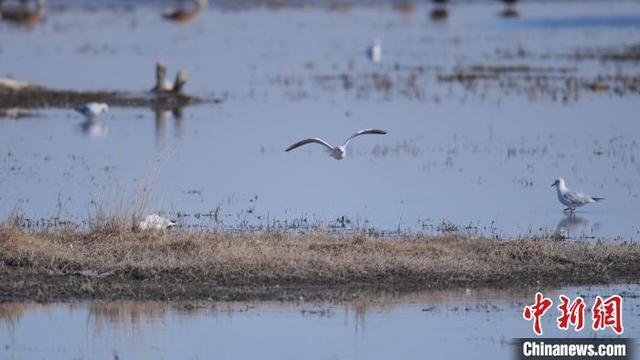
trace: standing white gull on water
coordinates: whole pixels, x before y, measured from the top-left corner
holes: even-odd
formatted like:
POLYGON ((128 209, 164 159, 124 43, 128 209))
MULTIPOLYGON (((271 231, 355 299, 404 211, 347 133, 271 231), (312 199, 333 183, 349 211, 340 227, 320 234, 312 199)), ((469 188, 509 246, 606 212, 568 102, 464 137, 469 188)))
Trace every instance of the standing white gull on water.
POLYGON ((558 199, 561 203, 568 207, 563 211, 569 211, 573 213, 577 207, 583 206, 587 204, 594 203, 605 199, 598 197, 593 197, 585 194, 581 192, 571 190, 567 187, 563 178, 559 178, 554 181, 551 186, 557 188, 557 195, 558 199))
POLYGON ((347 146, 352 139, 358 136, 368 134, 377 134, 382 135, 386 134, 386 131, 374 129, 365 129, 359 131, 347 138, 342 146, 333 146, 325 141, 319 138, 311 138, 300 141, 292 145, 285 150, 287 152, 304 145, 311 143, 317 143, 323 145, 327 149, 329 153, 334 159, 339 160, 343 159, 346 155, 346 150, 347 146))
POLYGON ((88 119, 92 119, 101 114, 108 112, 109 108, 106 103, 101 103, 92 102, 73 108, 80 113, 88 119))
POLYGON ((371 61, 376 64, 381 62, 382 51, 380 39, 375 39, 367 51, 368 56, 371 61))

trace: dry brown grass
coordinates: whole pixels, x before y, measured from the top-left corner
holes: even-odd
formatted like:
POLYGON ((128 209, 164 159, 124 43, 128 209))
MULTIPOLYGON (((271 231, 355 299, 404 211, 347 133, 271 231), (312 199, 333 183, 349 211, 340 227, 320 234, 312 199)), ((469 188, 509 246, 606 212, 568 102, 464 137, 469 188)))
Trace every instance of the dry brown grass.
POLYGON ((357 235, 338 236, 321 233, 294 235, 279 233, 256 233, 234 234, 215 232, 198 233, 185 231, 153 232, 120 231, 116 232, 67 230, 32 232, 0 225, 0 301, 20 297, 43 299, 65 297, 168 298, 172 297, 205 298, 218 294, 221 288, 254 292, 253 287, 270 287, 341 286, 350 285, 405 288, 437 288, 457 286, 531 286, 640 280, 640 246, 635 244, 559 242, 531 239, 504 241, 451 235, 430 237, 408 235, 398 239, 380 239, 357 235))

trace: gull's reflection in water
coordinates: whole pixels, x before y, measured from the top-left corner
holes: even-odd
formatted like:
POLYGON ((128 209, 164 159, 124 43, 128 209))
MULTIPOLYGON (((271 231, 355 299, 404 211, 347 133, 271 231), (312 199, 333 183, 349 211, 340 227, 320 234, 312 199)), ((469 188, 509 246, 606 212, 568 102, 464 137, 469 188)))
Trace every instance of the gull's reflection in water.
POLYGON ((87 119, 79 125, 80 129, 84 135, 94 138, 98 138, 107 137, 109 129, 106 124, 100 123, 90 119, 87 119))
POLYGON ((430 12, 430 16, 433 21, 439 22, 443 22, 448 19, 449 15, 449 14, 448 10, 444 7, 436 7, 430 12))
POLYGON ((176 138, 181 139, 184 132, 184 116, 182 107, 171 107, 156 105, 153 109, 155 113, 155 141, 156 149, 160 150, 160 149, 164 148, 164 140, 165 138, 167 118, 173 117, 175 124, 174 128, 176 138))
POLYGON ((504 10, 499 13, 499 16, 505 18, 516 18, 520 17, 520 15, 518 11, 515 8, 511 7, 506 7, 504 10))
POLYGON ((449 13, 447 7, 449 0, 431 0, 434 6, 431 11, 430 16, 433 21, 440 22, 445 21, 449 17, 449 13))
POLYGON ((564 217, 560 220, 557 225, 557 232, 568 238, 574 238, 576 239, 593 237, 593 233, 599 228, 600 223, 593 223, 589 220, 582 217, 575 216, 575 214, 564 217))

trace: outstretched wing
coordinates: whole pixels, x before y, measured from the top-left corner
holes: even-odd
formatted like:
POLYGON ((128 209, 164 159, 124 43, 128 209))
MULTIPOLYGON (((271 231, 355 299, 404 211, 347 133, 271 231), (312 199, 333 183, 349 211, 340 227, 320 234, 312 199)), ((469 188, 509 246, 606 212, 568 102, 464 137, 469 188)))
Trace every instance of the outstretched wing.
POLYGON ((105 112, 108 110, 108 105, 104 103, 99 103, 91 102, 74 108, 75 110, 88 117, 97 115, 98 114, 105 112))
POLYGON ((288 147, 285 151, 287 152, 301 146, 311 143, 316 143, 320 144, 324 146, 329 150, 332 150, 333 147, 329 144, 323 140, 318 138, 310 138, 308 139, 302 140, 288 147))
POLYGON ((349 141, 358 136, 368 134, 377 134, 382 135, 387 134, 387 132, 382 130, 372 129, 365 129, 357 132, 345 140, 344 146, 346 146, 349 142, 349 141))
POLYGON ((90 111, 88 106, 85 104, 86 105, 82 105, 74 107, 74 111, 75 110, 81 114, 86 116, 88 115, 90 111))

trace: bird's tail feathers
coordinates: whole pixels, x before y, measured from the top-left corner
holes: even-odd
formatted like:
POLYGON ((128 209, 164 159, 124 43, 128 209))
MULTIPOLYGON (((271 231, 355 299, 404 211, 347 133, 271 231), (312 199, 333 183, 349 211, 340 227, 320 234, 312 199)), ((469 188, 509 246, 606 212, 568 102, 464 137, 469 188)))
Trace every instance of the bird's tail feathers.
POLYGON ((605 198, 601 197, 592 197, 593 200, 597 202, 605 200, 605 198))

